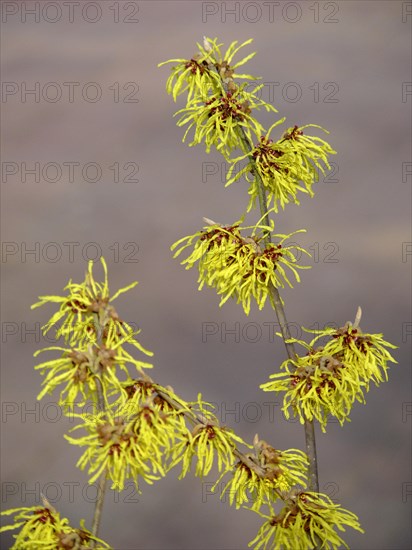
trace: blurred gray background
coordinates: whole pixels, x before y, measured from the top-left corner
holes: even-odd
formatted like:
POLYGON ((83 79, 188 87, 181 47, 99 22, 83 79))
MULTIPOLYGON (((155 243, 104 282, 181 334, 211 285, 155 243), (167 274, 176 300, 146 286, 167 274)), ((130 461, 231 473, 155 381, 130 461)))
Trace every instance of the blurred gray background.
MULTIPOLYGON (((54 311, 51 307, 29 310, 39 295, 61 293, 69 278, 81 282, 89 259, 103 253, 108 263, 112 291, 137 279, 139 286, 116 303, 121 316, 142 328, 141 343, 155 352, 153 376, 163 385, 171 384, 186 400, 195 400, 198 392, 217 405, 217 416, 250 442, 256 432, 278 449, 305 448, 302 426, 284 419, 278 400, 258 388, 286 357, 281 341, 273 338, 276 320, 270 307, 246 315, 232 301, 221 308, 214 290, 197 291, 196 271, 185 271, 168 251, 172 242, 201 228, 203 215, 224 223, 236 220, 245 209, 248 197, 244 182, 224 190, 224 165, 220 156, 181 143, 183 131, 175 126, 174 111, 178 108, 164 90, 169 68, 156 68, 158 63, 173 57, 191 58, 204 34, 226 43, 255 38, 250 50, 259 52, 244 70, 263 77, 263 98, 273 103, 288 126, 316 123, 330 130, 328 140, 336 150, 333 173, 318 181, 315 198, 302 197, 301 206, 290 206, 276 217, 276 228, 281 234, 305 227, 309 232, 299 240, 315 254, 299 285, 282 293, 291 324, 316 327, 353 320, 358 305, 363 306, 362 330, 381 333, 398 347, 388 383, 370 389, 366 406, 355 404, 349 424, 331 424, 317 439, 321 489, 360 517, 365 536, 349 530, 344 539, 355 550, 397 550, 410 548, 411 458, 410 346, 412 337, 410 281, 412 249, 410 227, 411 187, 411 1, 297 2, 104 1, 100 2, 2 2, 2 340, 2 508, 37 504, 41 491, 75 526, 82 517, 90 526, 95 492, 87 487, 87 475, 74 467, 81 450, 68 445, 62 436, 74 423, 60 417, 55 395, 36 403, 41 380, 32 352, 55 342, 40 336, 39 328, 54 311)), ((124 494, 108 493, 101 534, 117 550, 245 550, 261 525, 261 517, 245 510, 236 511, 209 493, 213 475, 203 482, 191 476, 179 482, 177 470, 151 487, 142 483, 143 494, 135 496, 130 485, 124 494)), ((256 113, 266 128, 275 120, 273 114, 256 113)), ((1 548, 8 548, 12 537, 4 535, 1 548)), ((255 212, 247 218, 252 224, 259 216, 255 212)))

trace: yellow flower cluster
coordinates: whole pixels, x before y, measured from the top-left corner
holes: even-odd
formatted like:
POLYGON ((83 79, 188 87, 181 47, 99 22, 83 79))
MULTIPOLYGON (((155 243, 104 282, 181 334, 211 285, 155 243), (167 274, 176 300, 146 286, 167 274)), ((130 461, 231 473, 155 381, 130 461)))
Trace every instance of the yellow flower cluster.
POLYGON ((277 244, 269 243, 262 249, 259 243, 263 237, 254 233, 259 229, 269 232, 273 230, 273 224, 269 226, 257 225, 253 227, 252 237, 243 237, 241 232, 252 227, 241 228, 239 221, 234 224, 227 226, 216 224, 207 227, 203 230, 192 235, 179 240, 172 245, 171 249, 176 250, 174 257, 180 255, 182 251, 194 244, 193 251, 182 263, 188 269, 192 268, 198 261, 199 277, 199 291, 205 285, 215 288, 218 294, 223 296, 219 305, 223 305, 230 297, 235 298, 242 306, 247 316, 250 312, 251 300, 255 299, 259 309, 263 308, 268 297, 272 303, 271 287, 282 288, 286 285, 293 287, 284 268, 291 270, 297 282, 301 281, 297 270, 310 268, 297 264, 296 251, 303 252, 310 256, 308 252, 297 245, 285 246, 284 242, 295 234, 304 231, 300 230, 288 235, 273 235, 277 240, 277 244))
POLYGON ((10 550, 37 550, 40 548, 46 550, 66 549, 71 548, 81 550, 86 550, 93 547, 96 550, 102 550, 106 549, 111 550, 110 546, 102 540, 92 535, 84 526, 84 522, 82 519, 80 528, 75 529, 70 526, 68 519, 59 517, 61 516, 48 502, 42 506, 32 507, 25 507, 6 510, 0 514, 5 516, 14 515, 14 521, 11 525, 7 525, 0 528, 0 532, 4 532, 10 530, 21 529, 17 535, 13 535, 15 539, 15 543, 10 548, 10 550))
MULTIPOLYGON (((32 309, 51 303, 60 304, 60 308, 42 328, 44 334, 47 334, 52 327, 56 326, 56 339, 63 337, 66 343, 73 344, 95 343, 100 336, 112 341, 122 338, 130 338, 130 342, 134 341, 131 337, 140 331, 134 331, 128 323, 120 319, 115 308, 110 304, 122 294, 135 287, 139 283, 135 282, 117 291, 112 297, 109 293, 107 266, 105 260, 101 257, 101 262, 104 272, 104 280, 102 284, 95 280, 93 274, 93 261, 89 262, 85 280, 81 283, 73 283, 71 279, 64 289, 68 291, 66 296, 40 296, 40 301, 32 305, 32 309), (104 334, 98 334, 97 325, 104 327, 104 334), (56 325, 61 321, 61 325, 56 325)), ((145 349, 135 340, 133 345, 147 355, 153 355, 145 349)))
POLYGON ((69 281, 67 297, 45 296, 34 307, 48 303, 60 303, 59 310, 44 327, 45 333, 58 323, 57 334, 73 346, 69 348, 54 346, 39 351, 57 351, 61 356, 40 364, 35 367, 45 376, 39 399, 61 387, 60 402, 65 412, 81 420, 71 431, 83 430, 87 433, 81 437, 65 436, 71 444, 86 447, 77 464, 81 469, 87 468, 91 484, 104 473, 112 482, 112 487, 122 491, 127 479, 132 479, 138 488, 140 478, 150 483, 165 475, 170 468, 182 463, 182 476, 186 475, 190 469, 193 458, 197 458, 196 475, 201 476, 207 475, 216 461, 219 472, 234 465, 236 443, 246 444, 229 428, 220 425, 199 394, 196 403, 187 403, 176 395, 173 390, 156 384, 143 371, 153 365, 135 359, 125 348, 125 344, 130 344, 147 355, 152 355, 135 338, 137 332, 121 320, 111 303, 114 298, 136 285, 130 285, 110 298, 106 264, 102 259, 105 276, 103 283, 97 282, 93 275, 93 262, 89 263, 85 281, 79 284, 69 281), (90 400, 94 405, 93 414, 80 414, 74 411, 74 406, 84 406, 90 400), (136 369, 141 378, 132 378, 129 364, 136 369))
POLYGON ((267 111, 277 111, 270 105, 258 98, 258 93, 264 85, 256 86, 253 91, 247 91, 243 85, 232 92, 222 92, 216 95, 204 98, 196 98, 189 101, 186 107, 176 112, 174 116, 182 114, 177 123, 178 127, 188 125, 182 141, 185 141, 190 130, 194 128, 193 141, 188 145, 193 146, 205 142, 206 150, 208 154, 214 145, 230 163, 230 153, 239 146, 239 128, 243 129, 248 139, 252 139, 252 133, 261 134, 264 130, 260 123, 251 115, 252 110, 263 107, 267 111))
POLYGON ((81 407, 88 398, 96 401, 96 378, 100 381, 105 392, 115 387, 120 392, 119 370, 130 378, 128 365, 132 365, 141 375, 144 369, 153 367, 150 363, 135 359, 126 349, 124 345, 129 345, 148 356, 153 356, 152 352, 147 350, 135 339, 140 330, 133 330, 131 326, 119 317, 111 302, 124 292, 135 287, 137 282, 119 290, 110 298, 107 274, 107 267, 103 257, 101 261, 105 276, 103 283, 96 282, 93 275, 93 262, 89 262, 88 269, 85 280, 80 284, 70 281, 66 287, 68 296, 42 296, 40 302, 36 303, 33 308, 49 303, 61 303, 60 308, 43 328, 44 334, 59 323, 56 329, 56 338, 62 337, 73 347, 67 348, 55 346, 45 348, 36 352, 35 356, 46 351, 59 351, 60 357, 41 363, 35 367, 44 375, 43 388, 38 396, 40 400, 45 394, 52 393, 58 386, 65 385, 60 394, 59 404, 68 409, 72 408, 78 397, 83 397, 78 403, 81 407))
POLYGON ((204 142, 208 153, 214 145, 231 165, 227 175, 227 186, 236 181, 243 175, 250 184, 249 189, 250 200, 248 210, 255 206, 261 183, 267 192, 267 206, 273 205, 275 211, 291 202, 299 204, 297 197, 299 191, 313 196, 312 186, 319 178, 320 173, 325 174, 325 169, 330 169, 329 156, 336 153, 327 142, 318 137, 306 135, 306 127, 325 129, 313 124, 291 127, 274 143, 270 137, 272 130, 284 122, 285 118, 276 121, 267 132, 253 115, 253 110, 263 109, 272 112, 277 112, 274 106, 261 99, 263 85, 255 86, 251 91, 246 83, 236 84, 235 79, 258 80, 250 74, 237 74, 237 68, 253 58, 255 53, 250 54, 237 63, 233 63, 233 57, 242 48, 251 43, 251 38, 239 46, 236 40, 223 55, 221 49, 222 44, 218 44, 216 39, 205 38, 204 45, 197 44, 199 52, 190 59, 174 59, 158 64, 177 63, 172 69, 165 88, 175 101, 179 95, 187 91, 186 106, 175 113, 180 116, 177 126, 187 126, 183 142, 192 128, 195 132, 191 146, 204 142), (231 159, 231 153, 238 148, 245 154, 231 159), (241 169, 237 171, 237 163, 245 158, 249 162, 241 169), (251 145, 257 140, 256 146, 251 145))
POLYGON ((253 40, 249 39, 238 46, 238 41, 233 41, 224 55, 221 50, 222 44, 218 44, 217 39, 204 38, 204 44, 197 43, 199 53, 194 55, 191 59, 172 59, 158 64, 158 68, 169 63, 178 63, 172 69, 166 84, 167 93, 171 94, 175 102, 179 95, 187 91, 189 102, 192 98, 197 99, 200 95, 202 99, 207 95, 224 89, 224 84, 235 78, 239 79, 256 80, 252 75, 236 73, 236 69, 254 57, 255 53, 250 54, 236 63, 232 63, 234 57, 243 47, 250 44, 253 40))
POLYGON ((300 422, 304 423, 305 419, 317 419, 325 433, 329 414, 336 418, 342 426, 345 420, 350 421, 349 415, 355 400, 365 404, 364 392, 369 390, 370 381, 378 385, 387 378, 388 362, 396 362, 387 349, 395 349, 395 346, 383 340, 382 334, 363 334, 360 328, 348 323, 340 329, 329 328, 319 331, 307 331, 318 334, 309 344, 299 340, 291 340, 306 348, 307 354, 303 356, 297 356, 295 360, 288 359, 281 366, 282 372, 269 376, 273 380, 259 386, 265 391, 284 392, 283 410, 287 419, 290 415, 290 409, 299 416, 300 422), (322 346, 314 347, 318 340, 324 338, 329 340, 322 346))
POLYGON ((256 435, 254 442, 255 452, 247 454, 248 463, 241 459, 237 462, 234 469, 224 471, 213 487, 215 491, 221 484, 222 480, 226 474, 231 473, 232 477, 226 482, 221 494, 222 499, 229 495, 229 501, 231 505, 235 504, 236 508, 249 504, 251 510, 258 511, 264 505, 268 506, 279 498, 283 498, 283 494, 288 492, 295 486, 299 484, 306 486, 307 482, 307 472, 308 460, 306 454, 296 448, 283 451, 275 449, 256 435))
POLYGON ((314 127, 324 129, 314 124, 310 124, 300 127, 296 126, 288 129, 280 139, 274 142, 269 136, 273 128, 285 121, 285 117, 273 124, 265 135, 261 135, 259 141, 251 151, 244 155, 231 159, 231 166, 227 174, 227 186, 238 180, 244 175, 250 183, 249 193, 250 199, 247 212, 253 208, 259 195, 259 181, 256 175, 256 171, 267 193, 267 207, 273 207, 277 213, 279 204, 283 209, 287 203, 292 202, 299 204, 297 197, 298 191, 314 196, 312 188, 313 183, 317 181, 321 172, 325 176, 325 168, 330 169, 328 155, 336 153, 327 142, 318 137, 306 135, 304 131, 309 127, 314 127), (238 171, 237 163, 248 158, 247 165, 238 171))
POLYGON ((279 514, 273 513, 269 516, 257 512, 266 519, 254 540, 248 544, 256 550, 292 550, 303 549, 312 550, 319 547, 326 550, 338 550, 342 545, 349 550, 349 548, 335 530, 345 531, 345 527, 350 527, 360 532, 364 532, 360 526, 356 515, 338 505, 333 503, 327 495, 308 492, 299 492, 291 496, 279 514))
POLYGON ((182 469, 179 479, 183 478, 190 471, 193 458, 197 457, 197 462, 195 471, 195 475, 201 478, 208 475, 217 458, 217 467, 219 472, 232 468, 235 461, 236 442, 246 446, 248 445, 229 428, 225 426, 220 426, 217 418, 210 409, 211 405, 201 400, 201 394, 199 394, 197 401, 189 405, 195 424, 192 430, 187 432, 180 442, 174 446, 171 453, 172 461, 172 467, 182 462, 182 469))
POLYGON ((82 470, 88 465, 88 472, 90 476, 89 483, 94 483, 104 471, 112 483, 112 489, 123 490, 126 479, 132 479, 138 490, 140 477, 150 484, 164 475, 169 468, 166 460, 167 454, 173 449, 177 439, 184 438, 188 431, 181 415, 160 398, 152 397, 141 403, 135 400, 131 400, 119 408, 113 407, 102 413, 91 415, 78 415, 84 422, 71 430, 85 429, 89 434, 79 438, 65 436, 70 443, 81 446, 86 446, 86 450, 79 460, 77 464, 82 470))

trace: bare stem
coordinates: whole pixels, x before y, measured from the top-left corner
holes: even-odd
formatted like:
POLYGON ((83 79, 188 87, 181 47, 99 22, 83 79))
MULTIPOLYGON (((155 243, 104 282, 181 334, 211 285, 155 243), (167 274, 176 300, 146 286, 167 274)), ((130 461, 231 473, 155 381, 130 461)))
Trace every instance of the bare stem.
MULTIPOLYGON (((98 482, 98 491, 92 524, 92 536, 97 537, 99 531, 107 483, 107 469, 105 469, 101 475, 98 482)), ((96 374, 95 378, 96 384, 97 402, 98 410, 104 413, 106 409, 102 384, 98 375, 96 374)), ((94 322, 98 344, 103 343, 103 328, 100 322, 98 314, 94 315, 94 322)), ((95 545, 93 542, 93 548, 95 545)))

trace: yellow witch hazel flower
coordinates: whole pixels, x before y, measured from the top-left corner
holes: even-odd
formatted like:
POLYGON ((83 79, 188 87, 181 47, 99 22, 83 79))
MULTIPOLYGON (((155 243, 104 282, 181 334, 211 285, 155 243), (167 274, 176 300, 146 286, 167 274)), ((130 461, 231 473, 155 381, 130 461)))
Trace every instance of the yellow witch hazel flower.
POLYGON ((156 383, 144 372, 143 377, 135 379, 130 378, 123 382, 120 382, 121 390, 121 394, 116 387, 108 393, 108 399, 112 395, 116 395, 117 400, 112 403, 113 408, 118 407, 131 407, 133 411, 138 407, 145 406, 146 403, 153 402, 159 410, 166 412, 172 411, 176 411, 176 419, 179 419, 183 427, 185 426, 185 414, 193 415, 190 404, 183 400, 176 394, 171 386, 164 387, 156 383))
POLYGON ((7 510, 0 514, 5 516, 14 515, 14 520, 13 524, 4 526, 0 528, 0 532, 3 532, 20 528, 20 532, 14 536, 15 542, 10 548, 10 550, 35 550, 42 549, 46 550, 69 549, 87 550, 93 547, 95 550, 112 549, 109 545, 99 538, 93 536, 84 526, 84 520, 81 521, 81 527, 77 529, 72 528, 66 518, 61 518, 59 513, 43 498, 44 502, 44 506, 25 507, 7 510))
POLYGON ((195 234, 179 240, 172 245, 171 250, 176 250, 174 257, 180 255, 182 251, 194 244, 193 252, 181 263, 188 269, 192 268, 198 261, 199 277, 199 291, 206 285, 215 288, 218 294, 222 296, 220 307, 231 297, 235 298, 242 306, 247 316, 250 312, 251 298, 255 299, 259 309, 263 308, 268 297, 272 303, 271 286, 282 289, 286 284, 293 287, 284 268, 291 270, 297 282, 301 282, 297 269, 307 269, 311 266, 302 266, 297 263, 297 256, 295 251, 303 252, 309 256, 308 252, 296 244, 285 246, 284 242, 297 233, 306 231, 300 230, 287 235, 281 234, 272 235, 277 240, 276 244, 268 243, 264 248, 260 246, 264 234, 274 231, 274 224, 272 220, 269 226, 257 224, 249 227, 241 227, 242 220, 230 225, 224 226, 206 219, 211 224, 195 234), (250 237, 242 237, 241 231, 254 229, 250 237), (261 230, 261 234, 256 234, 257 230, 261 230))
POLYGON ((386 348, 393 348, 397 347, 383 340, 382 334, 375 335, 362 333, 359 324, 361 312, 359 307, 356 321, 353 325, 349 322, 343 327, 339 329, 328 327, 321 331, 303 329, 307 332, 316 333, 316 337, 307 345, 304 341, 293 339, 289 341, 305 347, 308 353, 304 356, 296 356, 295 360, 287 359, 280 367, 284 372, 274 374, 269 377, 273 380, 259 386, 265 391, 284 392, 283 410, 287 419, 290 415, 290 408, 298 416, 302 425, 306 419, 319 421, 322 431, 325 433, 329 414, 337 418, 341 425, 346 421, 350 421, 349 415, 355 400, 365 404, 364 392, 369 390, 371 380, 378 386, 387 376, 388 362, 396 362, 386 348), (329 340, 322 346, 314 347, 317 341, 324 338, 329 340))
POLYGON ((93 364, 93 359, 91 358, 87 348, 82 349, 70 349, 54 346, 36 351, 34 355, 35 356, 44 351, 58 351, 62 352, 61 356, 56 359, 47 361, 35 366, 35 370, 40 370, 45 377, 42 383, 43 388, 37 397, 38 400, 42 399, 46 394, 51 394, 60 384, 66 384, 60 393, 59 404, 69 406, 75 403, 80 393, 81 399, 78 405, 83 405, 88 398, 95 399, 96 391, 95 374, 91 368, 93 364))
MULTIPOLYGON (((46 324, 43 328, 43 333, 47 334, 51 328, 61 322, 56 331, 56 338, 63 337, 66 343, 74 344, 85 343, 95 343, 100 336, 113 340, 125 338, 138 334, 132 327, 120 318, 111 303, 122 294, 135 287, 139 283, 135 282, 117 291, 114 295, 110 296, 108 281, 107 266, 104 258, 100 258, 104 273, 104 283, 95 282, 93 274, 93 261, 89 262, 88 269, 85 279, 82 283, 74 283, 70 280, 64 289, 69 291, 67 296, 41 296, 39 301, 30 307, 34 309, 48 303, 54 303, 61 304, 59 309, 46 324), (96 334, 96 316, 100 326, 105 326, 104 334, 100 335, 96 334)), ((153 355, 134 340, 133 345, 147 355, 153 355)))
POLYGON ((276 501, 279 497, 283 499, 283 492, 289 492, 296 484, 307 485, 307 472, 308 460, 306 454, 296 449, 291 449, 284 451, 276 450, 256 435, 254 441, 255 454, 246 454, 248 461, 239 460, 233 469, 225 471, 217 481, 213 488, 214 491, 220 484, 223 477, 228 473, 232 474, 231 479, 226 483, 221 495, 221 500, 229 494, 229 501, 231 505, 235 504, 237 509, 250 503, 252 510, 259 510, 261 506, 276 501))
POLYGON ((242 128, 248 138, 252 140, 252 133, 259 135, 264 131, 262 126, 251 114, 252 110, 263 107, 267 111, 278 112, 273 106, 260 99, 257 94, 263 85, 256 86, 252 91, 246 91, 246 83, 231 91, 224 91, 214 95, 201 98, 195 98, 188 102, 186 107, 176 112, 174 116, 182 114, 181 118, 177 121, 177 126, 183 126, 188 125, 182 141, 185 141, 191 129, 194 128, 193 140, 188 146, 193 146, 205 142, 206 152, 209 153, 213 145, 229 161, 231 151, 239 147, 239 128, 242 128))
POLYGON ((96 376, 100 379, 105 391, 113 387, 121 391, 121 384, 118 378, 119 371, 123 371, 129 379, 128 363, 132 365, 143 375, 143 369, 152 367, 152 364, 136 359, 124 348, 127 343, 150 357, 153 353, 144 348, 134 337, 141 332, 121 320, 111 302, 121 294, 134 287, 136 282, 120 290, 111 297, 109 292, 106 263, 102 257, 101 261, 105 275, 104 283, 95 282, 93 275, 93 262, 89 262, 87 275, 84 282, 80 284, 70 282, 66 287, 69 291, 68 296, 42 296, 41 301, 31 307, 36 307, 48 303, 61 303, 60 308, 43 328, 44 335, 61 320, 61 324, 56 330, 56 337, 62 337, 71 344, 72 348, 53 346, 37 351, 35 356, 45 351, 60 351, 60 357, 41 363, 35 367, 44 375, 43 388, 38 397, 39 400, 47 393, 52 393, 58 386, 65 385, 60 394, 60 405, 72 406, 80 394, 83 403, 89 398, 95 401, 97 397, 96 384, 96 376))
POLYGON ((236 69, 251 59, 256 53, 250 54, 237 63, 232 64, 233 57, 243 47, 251 43, 251 39, 238 46, 237 40, 231 44, 223 56, 216 38, 212 40, 205 37, 203 46, 198 45, 200 53, 189 60, 174 59, 164 63, 177 62, 167 82, 166 88, 176 101, 177 96, 188 90, 186 107, 176 112, 174 116, 181 115, 177 126, 188 126, 183 138, 184 142, 193 127, 194 135, 190 147, 204 142, 208 153, 213 145, 229 160, 230 151, 239 147, 239 129, 251 140, 252 134, 261 135, 264 131, 262 126, 251 114, 252 110, 263 108, 267 111, 278 112, 273 106, 260 99, 258 93, 264 85, 256 86, 253 90, 247 91, 248 84, 236 85, 234 79, 242 79, 257 80, 250 75, 236 73, 236 69))
POLYGON ((362 533, 364 532, 359 523, 357 516, 351 512, 332 502, 327 495, 309 492, 298 492, 291 495, 286 504, 279 514, 275 514, 272 507, 270 516, 257 511, 260 515, 266 519, 254 540, 248 544, 255 550, 295 550, 299 549, 312 550, 320 547, 326 550, 337 550, 342 546, 349 550, 349 548, 336 531, 345 531, 346 527, 350 527, 362 533))
POLYGON ((244 445, 248 445, 229 428, 225 426, 220 426, 217 418, 210 410, 211 405, 203 401, 199 393, 197 402, 193 403, 190 407, 196 419, 195 425, 192 431, 187 433, 178 444, 173 447, 171 456, 173 460, 172 467, 182 462, 182 471, 178 479, 182 479, 190 470, 193 458, 196 457, 197 461, 195 475, 201 477, 208 475, 211 470, 216 458, 218 470, 231 468, 235 460, 236 441, 244 445))
POLYGON ((134 344, 133 336, 128 336, 112 343, 108 337, 105 344, 83 346, 79 348, 68 349, 55 346, 42 349, 35 352, 34 357, 45 351, 62 351, 62 355, 58 358, 44 362, 36 366, 35 370, 40 370, 43 375, 47 372, 42 384, 43 388, 37 398, 41 399, 47 394, 51 394, 59 385, 66 384, 60 393, 59 405, 73 406, 80 394, 82 399, 78 402, 79 406, 83 405, 87 399, 96 400, 97 396, 96 389, 96 376, 100 379, 102 386, 105 391, 113 387, 117 391, 122 391, 122 385, 118 377, 118 371, 124 371, 129 378, 128 362, 134 366, 138 372, 143 373, 143 368, 152 368, 153 364, 137 360, 123 348, 123 343, 129 343, 134 344))
POLYGON ((232 79, 236 78, 240 79, 257 80, 252 75, 236 73, 236 69, 244 64, 255 56, 256 52, 250 54, 232 65, 233 57, 245 46, 250 44, 254 39, 249 39, 238 46, 238 41, 232 42, 224 55, 221 50, 222 44, 217 44, 217 38, 213 39, 205 37, 203 44, 196 43, 200 52, 189 59, 172 59, 158 64, 159 67, 169 63, 178 63, 172 70, 166 84, 167 93, 172 95, 175 102, 179 95, 187 91, 188 93, 187 102, 198 97, 205 98, 211 92, 223 91, 223 83, 228 78, 232 79))
POLYGON ((283 372, 270 375, 271 381, 259 386, 265 391, 284 392, 282 411, 288 420, 290 416, 290 409, 299 416, 300 423, 304 424, 306 419, 311 420, 315 419, 319 421, 322 431, 325 432, 329 415, 335 416, 342 426, 345 420, 350 421, 349 416, 354 400, 365 403, 362 391, 364 384, 360 381, 359 377, 346 369, 344 364, 336 360, 331 356, 324 355, 321 349, 318 353, 311 350, 307 356, 299 357, 294 360, 287 359, 280 367, 283 372))
POLYGON ((307 481, 307 472, 308 460, 306 454, 297 449, 292 449, 281 451, 274 448, 265 441, 259 439, 257 434, 254 440, 254 447, 259 464, 263 469, 265 479, 271 481, 274 487, 280 491, 287 492, 296 484, 306 485, 307 481))
POLYGON ((78 439, 67 435, 64 437, 73 445, 88 446, 76 465, 82 469, 88 466, 88 472, 91 476, 89 480, 90 485, 94 483, 105 470, 112 483, 112 489, 123 490, 126 479, 132 479, 138 490, 140 477, 150 484, 164 476, 169 468, 166 462, 168 456, 175 444, 176 438, 185 438, 188 431, 181 419, 178 412, 164 404, 160 405, 159 400, 149 399, 141 405, 129 402, 119 408, 94 415, 74 415, 85 421, 71 430, 85 429, 89 434, 78 439))
POLYGON ((324 352, 335 357, 358 372, 359 376, 365 383, 367 390, 369 387, 369 382, 373 381, 377 387, 383 382, 388 380, 388 362, 398 363, 386 348, 395 349, 398 347, 385 341, 382 334, 373 334, 363 333, 359 326, 361 312, 359 307, 357 317, 357 321, 353 324, 349 322, 343 327, 337 330, 332 328, 327 328, 322 331, 306 331, 318 334, 308 345, 312 346, 320 339, 324 337, 330 337, 329 341, 324 346, 324 352))
MULTIPOLYGON (((212 488, 214 492, 222 483, 222 478, 229 473, 233 475, 225 484, 220 496, 223 501, 228 496, 230 505, 235 505, 237 509, 251 503, 253 510, 258 509, 266 502, 276 499, 278 495, 264 478, 258 475, 255 468, 250 467, 243 461, 239 460, 233 468, 224 471, 212 488)), ((248 454, 248 458, 252 458, 248 454)))
POLYGON ((261 135, 260 140, 251 151, 230 161, 232 164, 227 174, 227 186, 238 180, 243 174, 251 184, 249 190, 250 199, 247 211, 252 210, 259 195, 259 182, 256 177, 255 171, 257 171, 267 192, 267 206, 273 205, 275 211, 278 212, 278 205, 284 208, 286 204, 292 202, 299 204, 297 197, 299 191, 313 196, 312 186, 318 179, 320 171, 325 176, 325 168, 330 169, 328 156, 336 153, 327 142, 318 137, 306 135, 306 128, 319 128, 329 133, 318 125, 310 124, 301 127, 295 126, 287 130, 281 139, 274 142, 269 137, 273 129, 284 122, 286 118, 282 118, 271 126, 265 135, 261 135), (247 158, 249 162, 240 170, 236 170, 237 163, 247 158))

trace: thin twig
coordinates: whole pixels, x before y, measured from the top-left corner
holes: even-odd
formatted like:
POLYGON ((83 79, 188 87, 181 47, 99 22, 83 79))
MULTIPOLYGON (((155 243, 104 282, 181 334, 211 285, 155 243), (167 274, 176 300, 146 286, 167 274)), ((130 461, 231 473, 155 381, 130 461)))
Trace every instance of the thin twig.
MULTIPOLYGON (((98 481, 98 492, 94 512, 92 524, 92 536, 97 537, 99 531, 107 483, 107 468, 105 468, 98 481)), ((97 372, 95 378, 96 383, 97 403, 98 410, 105 413, 106 409, 104 395, 101 381, 97 372)), ((96 332, 96 336, 98 345, 103 344, 103 328, 100 322, 98 314, 95 314, 94 319, 94 323, 96 332)), ((93 542, 93 548, 95 545, 93 542)))

